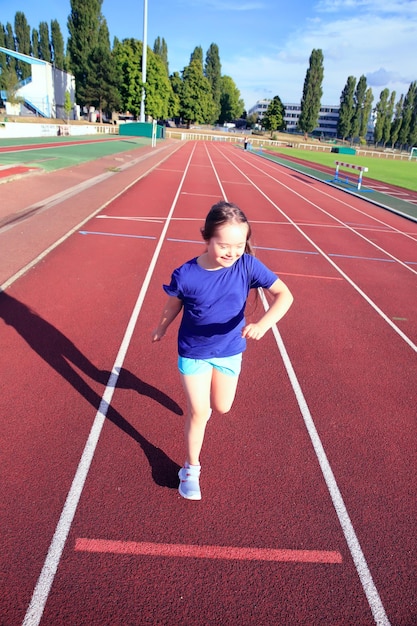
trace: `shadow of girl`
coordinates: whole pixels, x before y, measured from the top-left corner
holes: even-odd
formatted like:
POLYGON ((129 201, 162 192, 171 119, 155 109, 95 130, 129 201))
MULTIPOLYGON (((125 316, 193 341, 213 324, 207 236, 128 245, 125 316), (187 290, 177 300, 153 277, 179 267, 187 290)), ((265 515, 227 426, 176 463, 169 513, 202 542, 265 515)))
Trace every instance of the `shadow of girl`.
MULTIPOLYGON (((0 292, 0 316, 6 324, 14 328, 32 349, 61 376, 97 410, 100 406, 101 398, 78 373, 74 367, 83 372, 90 378, 105 386, 107 385, 111 372, 97 368, 64 334, 23 303, 5 292, 0 292)), ((176 488, 178 483, 177 474, 180 466, 172 461, 163 451, 149 442, 119 413, 110 406, 106 417, 140 445, 150 464, 154 481, 160 486, 176 488)), ((159 389, 145 382, 130 372, 122 368, 119 373, 117 387, 134 390, 141 395, 149 397, 177 415, 182 415, 182 410, 176 402, 159 389)))

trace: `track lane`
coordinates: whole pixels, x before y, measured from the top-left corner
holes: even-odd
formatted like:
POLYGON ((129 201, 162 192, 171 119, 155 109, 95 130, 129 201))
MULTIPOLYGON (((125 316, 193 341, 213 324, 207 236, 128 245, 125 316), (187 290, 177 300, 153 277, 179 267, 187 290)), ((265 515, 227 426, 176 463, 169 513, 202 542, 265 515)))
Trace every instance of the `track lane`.
MULTIPOLYGON (((373 623, 350 559, 282 366, 277 360, 273 338, 250 345, 234 413, 213 423, 205 454, 208 460, 202 514, 190 524, 189 515, 180 517, 185 504, 171 490, 172 484, 161 485, 167 474, 175 477, 176 463, 182 462, 182 446, 178 436, 182 421, 175 408, 181 407, 182 397, 175 374, 175 332, 159 347, 159 357, 149 364, 147 338, 164 299, 159 285, 167 280, 167 272, 190 256, 190 250, 201 251, 196 220, 202 220, 219 187, 200 150, 201 184, 197 186, 192 176, 178 203, 177 219, 172 221, 164 248, 166 253, 158 264, 126 362, 131 371, 142 374, 144 381, 160 381, 164 396, 151 390, 141 398, 139 413, 134 389, 115 390, 114 405, 119 422, 106 423, 103 435, 44 618, 46 623, 53 623, 57 615, 71 618, 94 614, 99 602, 107 612, 107 619, 159 617, 166 624, 175 615, 215 619, 220 614, 232 623, 288 619, 297 606, 296 622, 308 624, 338 619, 340 623, 373 623), (334 566, 285 566, 274 564, 212 564, 195 560, 184 569, 181 562, 128 556, 117 558, 73 553, 76 539, 91 530, 98 536, 120 538, 121 530, 131 541, 133 534, 157 543, 197 543, 201 542, 228 545, 269 545, 331 547, 343 553, 343 570, 334 572, 334 566), (217 467, 229 471, 224 457, 230 457, 232 467, 241 469, 234 479, 220 493, 217 467), (265 457, 273 461, 271 471, 279 493, 272 503, 269 482, 263 483, 265 457), (166 604, 161 608, 159 595, 152 595, 163 584, 166 590, 166 604), (252 579, 253 585, 242 592, 242 577, 252 579), (121 594, 127 598, 123 608, 114 600, 121 594), (171 241, 182 237, 198 243, 192 244, 171 241), (235 508, 230 506, 236 499, 236 483, 241 496, 235 508), (205 586, 205 602, 201 603, 201 583, 205 586), (221 585, 222 593, 212 585, 213 579, 221 585), (271 435, 271 416, 277 430, 271 435), (71 598, 63 608, 62 596, 71 598), (242 449, 248 461, 242 466, 242 449), (92 573, 100 582, 99 586, 91 579, 92 573)), ((293 255, 260 249, 259 256, 278 269, 299 269, 304 275, 289 277, 297 302, 309 305, 297 308, 294 318, 283 321, 282 328, 299 368, 304 367, 301 378, 316 415, 322 415, 324 394, 330 407, 319 424, 332 460, 342 478, 355 513, 361 511, 362 498, 369 496, 369 521, 375 533, 388 518, 384 509, 379 520, 374 515, 377 494, 356 493, 358 470, 350 473, 344 441, 350 441, 352 458, 357 451, 365 471, 367 453, 348 429, 358 425, 354 416, 350 417, 343 392, 336 398, 346 412, 346 431, 336 437, 326 431, 342 427, 337 420, 328 425, 332 396, 339 388, 336 380, 318 380, 311 363, 320 361, 321 351, 340 365, 340 381, 345 383, 343 337, 338 352, 329 336, 328 353, 322 341, 331 329, 337 335, 341 318, 346 326, 346 343, 352 330, 338 305, 350 299, 333 269, 321 258, 293 255), (322 324, 312 323, 312 318, 333 290, 332 306, 322 324), (301 328, 305 335, 305 342, 300 341, 301 328), (307 273, 325 277, 308 278, 307 273)), ((113 210, 125 217, 130 208, 154 219, 162 216, 169 190, 150 183, 155 174, 139 185, 142 196, 152 197, 152 189, 160 192, 155 203, 137 204, 133 188, 131 200, 113 210)), ((249 197, 256 198, 257 216, 260 222, 277 217, 248 184, 239 183, 229 165, 225 170, 223 186, 232 201, 238 193, 243 209, 249 197)), ((105 292, 108 309, 111 301, 131 303, 134 274, 135 256, 128 257, 122 271, 130 270, 118 286, 120 266, 111 255, 112 287, 105 292)), ((135 228, 117 223, 118 234, 151 235, 153 227, 160 233, 161 224, 136 222, 135 228)), ((129 251, 132 240, 107 238, 102 250, 129 251)), ((99 238, 80 236, 86 251, 92 246, 91 260, 101 258, 99 238)), ((367 540, 367 554, 375 552, 375 538, 366 523, 359 529, 367 540)), ((256 237, 260 245, 266 243, 271 226, 256 224, 256 237)), ((96 311, 98 327, 109 337, 105 327, 108 310, 96 311)), ((93 283, 88 290, 88 310, 94 310, 95 290, 93 283)), ((285 230, 285 245, 300 241, 298 235, 285 230)), ((53 282, 53 269, 65 265, 64 259, 50 268, 45 286, 53 282)), ((80 309, 80 339, 88 332, 80 309)), ((364 332, 363 354, 357 361, 366 364, 366 344, 368 337, 364 332)), ((379 428, 394 461, 386 432, 384 423, 379 428)), ((73 315, 77 300, 61 305, 73 315)), ((378 549, 372 556, 378 572, 380 560, 378 549)), ((100 339, 91 331, 91 351, 100 339)), ((403 559, 403 579, 412 571, 403 559)), ((388 586, 383 585, 385 596, 395 605, 388 586)), ((386 498, 391 499, 392 478, 386 486, 386 498)), ((404 474, 400 472, 399 486, 402 495, 404 474)), ((365 383, 358 396, 366 398, 365 383)), ((400 512, 404 522, 409 509, 400 512)), ((69 296, 77 292, 72 284, 69 296)), ((143 251, 152 249, 149 241, 143 251)), ((381 552, 385 547, 383 534, 381 552)))

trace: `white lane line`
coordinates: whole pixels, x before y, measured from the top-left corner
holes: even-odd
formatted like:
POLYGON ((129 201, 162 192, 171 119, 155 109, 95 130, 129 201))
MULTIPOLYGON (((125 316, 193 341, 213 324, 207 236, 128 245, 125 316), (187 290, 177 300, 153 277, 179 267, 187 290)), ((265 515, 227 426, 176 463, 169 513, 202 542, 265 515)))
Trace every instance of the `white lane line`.
MULTIPOLYGON (((225 155, 223 155, 241 174, 245 178, 250 181, 253 186, 273 207, 287 219, 300 234, 303 237, 320 253, 327 262, 331 264, 334 268, 359 294, 394 331, 410 346, 413 351, 417 353, 417 345, 395 324, 392 321, 360 287, 338 266, 303 230, 259 187, 230 159, 225 155)), ((399 263, 415 273, 417 273, 408 266, 401 262, 399 263)), ((299 194, 297 194, 305 200, 307 200, 299 194)), ((267 173, 266 176, 270 177, 267 173)))
MULTIPOLYGON (((289 378, 308 433, 313 446, 340 524, 365 594, 376 624, 380 626, 390 626, 390 624, 358 539, 355 532, 346 507, 315 425, 300 385, 282 339, 276 325, 271 328, 289 378)), ((268 310, 269 306, 263 291, 258 289, 265 310, 268 310)), ((252 185, 256 187, 271 203, 272 201, 251 181, 252 185)), ((228 157, 224 157, 236 168, 241 171, 228 157)), ((250 181, 249 177, 242 172, 240 173, 250 181)), ((279 209, 281 213, 285 214, 279 209)))
MULTIPOLYGON (((283 341, 276 325, 271 328, 289 378, 306 427, 316 454, 319 464, 350 552, 376 624, 380 626, 389 626, 390 623, 387 616, 367 563, 366 559, 356 534, 348 512, 322 443, 295 372, 283 341)), ((269 306, 263 291, 259 290, 264 307, 267 311, 269 306)))
POLYGON ((37 626, 40 622, 62 554, 90 468, 117 382, 137 321, 146 294, 163 244, 165 239, 167 230, 194 153, 195 146, 191 153, 156 247, 135 305, 129 321, 98 410, 96 415, 72 483, 69 491, 43 566, 23 622, 21 626, 37 626))

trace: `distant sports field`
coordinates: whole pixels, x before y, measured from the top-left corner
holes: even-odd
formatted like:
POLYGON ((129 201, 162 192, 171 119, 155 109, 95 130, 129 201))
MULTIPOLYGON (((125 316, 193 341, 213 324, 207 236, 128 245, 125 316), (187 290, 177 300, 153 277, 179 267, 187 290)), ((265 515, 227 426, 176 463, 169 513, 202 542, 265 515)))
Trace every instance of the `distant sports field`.
POLYGON ((417 192, 417 161, 386 159, 388 158, 364 157, 359 154, 354 155, 309 151, 301 149, 280 147, 276 148, 268 147, 268 150, 273 150, 280 154, 302 159, 308 162, 312 162, 331 167, 335 167, 335 161, 340 161, 368 167, 368 171, 365 176, 372 179, 406 188, 417 192))

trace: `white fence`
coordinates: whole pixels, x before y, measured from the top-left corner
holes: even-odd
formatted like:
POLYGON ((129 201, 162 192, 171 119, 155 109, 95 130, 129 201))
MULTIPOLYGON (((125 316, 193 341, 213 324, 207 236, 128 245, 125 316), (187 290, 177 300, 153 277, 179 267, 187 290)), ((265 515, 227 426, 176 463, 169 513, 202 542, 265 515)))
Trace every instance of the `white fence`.
MULTIPOLYGON (((288 141, 278 141, 254 135, 248 135, 249 141, 252 146, 256 148, 269 146, 284 147, 330 153, 332 149, 336 144, 327 144, 323 142, 313 143, 304 143, 292 142, 290 136, 288 141)), ((216 141, 243 144, 244 138, 241 134, 237 135, 233 134, 221 135, 217 134, 189 132, 178 129, 166 129, 166 136, 183 140, 195 140, 216 141)), ((409 159, 409 152, 398 152, 387 149, 383 151, 373 150, 368 150, 355 147, 357 155, 365 157, 405 160, 409 159)))
POLYGON ((18 138, 41 137, 49 137, 63 134, 73 136, 101 134, 118 134, 119 130, 117 126, 109 125, 95 125, 91 124, 87 125, 80 124, 72 125, 60 124, 23 123, 17 122, 2 122, 0 125, 0 140, 3 138, 18 138), (65 132, 62 131, 65 127, 65 132))

